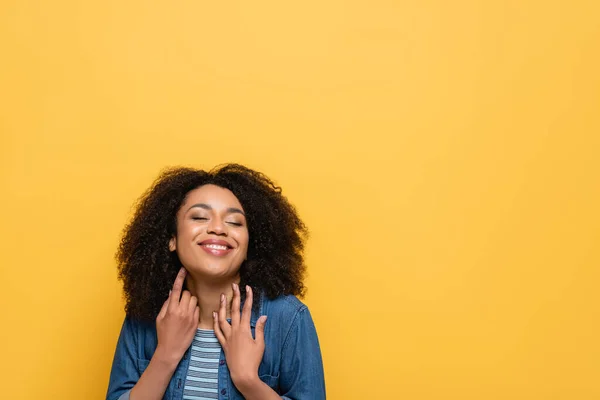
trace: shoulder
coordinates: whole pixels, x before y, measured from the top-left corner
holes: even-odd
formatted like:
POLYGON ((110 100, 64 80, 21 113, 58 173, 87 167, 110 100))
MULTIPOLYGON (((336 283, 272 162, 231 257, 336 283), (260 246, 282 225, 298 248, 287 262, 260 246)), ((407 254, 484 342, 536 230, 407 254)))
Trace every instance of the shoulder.
POLYGON ((265 327, 265 337, 268 344, 280 354, 285 351, 302 351, 306 350, 313 353, 319 351, 318 339, 315 325, 310 312, 307 306, 295 296, 287 295, 289 296, 280 296, 274 299, 265 299, 262 308, 262 315, 267 315, 267 321, 265 327))
POLYGON ((264 296, 262 302, 263 313, 271 313, 281 317, 292 317, 298 313, 307 310, 307 306, 294 295, 282 295, 272 299, 264 296))
POLYGON ((284 295, 271 299, 265 296, 262 301, 261 314, 268 317, 267 327, 270 323, 271 328, 280 336, 285 337, 299 325, 307 324, 312 324, 312 319, 307 306, 295 296, 291 295, 284 295))
POLYGON ((143 332, 155 330, 155 324, 150 322, 144 321, 134 318, 129 315, 126 315, 124 321, 123 325, 123 329, 134 330, 134 331, 143 332))

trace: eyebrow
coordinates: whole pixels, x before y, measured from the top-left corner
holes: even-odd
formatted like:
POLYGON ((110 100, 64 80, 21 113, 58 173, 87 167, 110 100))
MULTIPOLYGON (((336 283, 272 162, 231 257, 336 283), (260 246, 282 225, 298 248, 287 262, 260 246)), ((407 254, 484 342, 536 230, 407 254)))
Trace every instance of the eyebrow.
MULTIPOLYGON (((192 205, 186 212, 192 209, 193 208, 201 208, 206 210, 211 211, 213 210, 212 206, 209 205, 204 203, 199 203, 192 205)), ((241 209, 233 207, 230 207, 226 210, 228 214, 237 213, 242 214, 245 218, 245 214, 241 209)))

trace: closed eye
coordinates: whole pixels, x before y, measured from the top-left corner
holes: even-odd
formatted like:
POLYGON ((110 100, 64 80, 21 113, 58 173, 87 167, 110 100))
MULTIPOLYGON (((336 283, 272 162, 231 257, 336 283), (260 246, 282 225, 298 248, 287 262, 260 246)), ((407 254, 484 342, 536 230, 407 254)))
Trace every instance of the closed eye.
POLYGON ((208 218, 202 217, 192 217, 193 220, 208 220, 208 218))
POLYGON ((243 225, 241 223, 233 222, 226 222, 229 224, 234 226, 238 226, 239 227, 243 225))

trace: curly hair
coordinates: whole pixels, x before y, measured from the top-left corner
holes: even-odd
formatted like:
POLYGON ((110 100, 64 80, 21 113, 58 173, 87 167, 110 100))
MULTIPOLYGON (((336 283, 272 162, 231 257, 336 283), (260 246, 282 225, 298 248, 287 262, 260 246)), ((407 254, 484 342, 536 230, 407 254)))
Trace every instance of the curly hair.
POLYGON ((116 256, 119 279, 123 282, 126 314, 133 318, 149 322, 155 319, 181 266, 177 253, 169 250, 169 240, 176 235, 177 229, 176 215, 190 191, 207 184, 212 184, 230 190, 239 200, 246 214, 249 237, 247 259, 240 267, 240 288, 249 285, 270 298, 290 294, 302 297, 305 290, 303 280, 306 268, 303 254, 305 241, 308 236, 307 228, 278 186, 263 174, 238 164, 226 164, 207 171, 180 167, 164 170, 153 184, 138 200, 133 218, 125 227, 116 256))

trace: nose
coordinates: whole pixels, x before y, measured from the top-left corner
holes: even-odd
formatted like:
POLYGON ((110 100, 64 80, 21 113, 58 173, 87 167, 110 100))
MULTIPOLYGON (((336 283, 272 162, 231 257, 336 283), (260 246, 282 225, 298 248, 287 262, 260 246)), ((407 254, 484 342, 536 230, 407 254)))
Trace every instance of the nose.
POLYGON ((207 233, 210 233, 222 236, 226 236, 227 234, 225 225, 221 219, 219 218, 212 218, 209 223, 207 229, 207 233))

